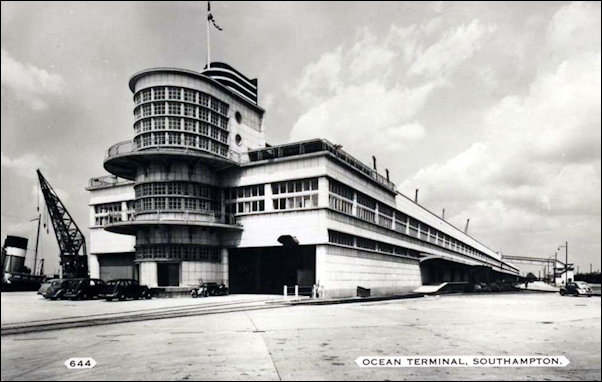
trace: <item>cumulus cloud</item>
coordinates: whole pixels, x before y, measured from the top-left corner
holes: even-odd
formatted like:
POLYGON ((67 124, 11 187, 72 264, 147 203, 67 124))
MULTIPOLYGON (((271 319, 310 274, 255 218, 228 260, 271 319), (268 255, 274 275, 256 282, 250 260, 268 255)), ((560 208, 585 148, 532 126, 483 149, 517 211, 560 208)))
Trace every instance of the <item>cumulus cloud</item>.
POLYGON ((599 248, 600 213, 601 209, 600 190, 601 121, 600 110, 601 99, 600 12, 592 12, 590 3, 575 3, 564 6, 554 16, 547 29, 545 52, 554 52, 554 61, 542 61, 525 94, 508 95, 484 111, 480 127, 485 138, 446 161, 429 165, 416 173, 400 186, 406 193, 419 186, 432 205, 445 206, 447 211, 455 211, 455 223, 460 224, 467 216, 479 220, 477 231, 499 241, 499 234, 504 232, 506 242, 516 244, 525 254, 538 255, 551 248, 535 247, 532 243, 541 243, 548 239, 562 240, 555 235, 580 239, 584 249, 599 248), (587 232, 598 231, 594 236, 585 239, 582 229, 588 225, 587 232))
POLYGON ((5 49, 1 49, 1 84, 3 88, 10 89, 12 95, 19 100, 23 101, 33 109, 37 111, 47 108, 47 102, 46 98, 62 94, 65 86, 65 81, 59 74, 51 73, 44 69, 35 66, 31 64, 19 62, 5 49))
POLYGON ((375 148, 390 153, 403 151, 426 136, 427 129, 417 116, 423 110, 428 99, 437 89, 446 86, 448 76, 465 60, 472 56, 492 29, 486 27, 477 20, 450 28, 437 40, 429 45, 424 42, 443 27, 440 19, 436 18, 425 23, 403 27, 392 25, 384 38, 375 35, 367 28, 360 29, 351 47, 338 46, 335 50, 325 53, 316 61, 307 65, 292 93, 306 109, 296 120, 290 134, 291 141, 319 137, 327 138, 343 145, 352 152, 368 157, 375 148), (447 57, 452 49, 458 50, 451 59, 447 57), (419 82, 411 78, 417 76, 424 76, 419 82))
POLYGON ((473 20, 471 23, 462 25, 449 31, 436 43, 428 47, 425 51, 418 55, 416 59, 410 67, 408 72, 413 75, 420 75, 428 77, 439 77, 444 76, 455 69, 460 64, 473 55, 480 47, 486 35, 494 31, 495 27, 491 26, 487 27, 478 20, 473 20))
POLYGON ((28 178, 35 178, 36 176, 35 172, 37 169, 45 166, 49 163, 49 159, 33 153, 26 153, 18 157, 12 158, 6 155, 3 151, 1 154, 1 167, 12 171, 16 174, 28 178))

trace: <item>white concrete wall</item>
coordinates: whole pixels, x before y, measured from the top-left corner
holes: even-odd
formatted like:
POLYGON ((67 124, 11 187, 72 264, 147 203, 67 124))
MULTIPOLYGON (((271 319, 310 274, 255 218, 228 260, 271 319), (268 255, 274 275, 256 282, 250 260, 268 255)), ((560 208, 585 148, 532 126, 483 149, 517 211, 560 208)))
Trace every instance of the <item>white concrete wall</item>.
POLYGON ((140 285, 145 285, 149 287, 158 287, 157 262, 141 262, 139 265, 139 281, 140 285))
POLYGON ((100 267, 99 263, 98 258, 95 254, 88 254, 87 261, 88 259, 88 268, 90 276, 90 278, 100 278, 100 267))
POLYGON ((103 188, 95 189, 90 190, 90 205, 92 205, 117 202, 130 200, 134 200, 135 196, 134 190, 133 183, 128 183, 126 184, 122 184, 118 186, 112 187, 103 188))
POLYGON ((291 235, 297 237, 301 245, 324 243, 328 241, 328 237, 326 215, 326 209, 311 209, 307 210, 298 210, 241 216, 239 220, 244 227, 243 231, 241 232, 239 241, 230 241, 225 244, 241 247, 250 247, 277 246, 282 245, 276 240, 282 235, 291 235))
POLYGON ((397 294, 411 291, 421 285, 421 277, 419 263, 415 260, 403 259, 355 249, 345 248, 328 245, 318 245, 316 249, 316 281, 319 285, 324 287, 325 297, 344 297, 355 296, 357 286, 371 289, 371 295, 377 295, 397 294))
POLYGON ((134 252, 135 248, 135 236, 118 234, 105 231, 102 227, 90 228, 90 239, 89 252, 93 254, 112 253, 117 253, 134 252))
POLYGON ((227 284, 228 279, 227 275, 228 269, 228 264, 218 263, 182 261, 180 270, 181 272, 180 286, 197 286, 202 283, 207 282, 214 282, 227 284))

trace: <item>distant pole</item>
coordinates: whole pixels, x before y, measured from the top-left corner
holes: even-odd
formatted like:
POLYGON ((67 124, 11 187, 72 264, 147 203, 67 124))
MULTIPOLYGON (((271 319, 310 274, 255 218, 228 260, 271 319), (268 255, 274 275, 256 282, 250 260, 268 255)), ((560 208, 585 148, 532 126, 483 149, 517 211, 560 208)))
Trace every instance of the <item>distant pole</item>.
POLYGON ((568 259, 568 241, 566 241, 565 244, 565 254, 566 268, 565 281, 565 285, 569 284, 568 283, 568 272, 569 268, 568 259))
POLYGON ((210 24, 209 26, 210 18, 209 19, 210 11, 210 3, 208 0, 206 27, 206 36, 207 42, 206 46, 207 52, 206 56, 207 60, 207 68, 211 67, 210 66, 210 24))
POLYGON ((36 243, 34 256, 33 271, 33 275, 36 275, 37 262, 38 252, 39 240, 40 232, 41 218, 41 214, 39 214, 37 219, 38 221, 37 230, 36 243))

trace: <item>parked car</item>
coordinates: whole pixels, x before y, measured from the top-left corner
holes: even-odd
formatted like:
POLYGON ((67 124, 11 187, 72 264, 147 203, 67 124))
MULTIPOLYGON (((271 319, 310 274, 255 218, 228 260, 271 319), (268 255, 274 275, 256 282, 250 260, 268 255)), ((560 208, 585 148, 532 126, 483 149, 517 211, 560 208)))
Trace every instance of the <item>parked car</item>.
POLYGON ((150 289, 144 285, 139 285, 138 280, 128 279, 109 280, 103 288, 103 291, 98 296, 112 302, 113 299, 125 300, 129 298, 137 299, 142 298, 150 299, 152 297, 150 289))
POLYGON ((55 279, 51 284, 46 290, 46 292, 43 296, 48 299, 55 300, 64 298, 64 294, 69 285, 74 279, 55 279))
POLYGON ((47 280, 43 282, 37 292, 37 294, 43 296, 41 297, 46 297, 47 292, 50 287, 55 281, 60 280, 58 279, 47 279, 47 280))
POLYGON ((586 282, 580 281, 575 282, 570 282, 566 284, 566 286, 560 288, 560 294, 564 296, 565 295, 570 294, 575 296, 586 295, 591 298, 593 291, 590 286, 586 282))
POLYGON ((223 284, 218 284, 214 282, 205 283, 201 284, 198 288, 194 288, 191 292, 191 295, 193 298, 200 297, 217 296, 226 295, 229 293, 229 289, 223 284))
POLYGON ((104 281, 100 279, 86 278, 79 279, 75 279, 69 283, 64 293, 64 298, 75 300, 81 300, 97 298, 101 292, 103 292, 105 285, 104 281))

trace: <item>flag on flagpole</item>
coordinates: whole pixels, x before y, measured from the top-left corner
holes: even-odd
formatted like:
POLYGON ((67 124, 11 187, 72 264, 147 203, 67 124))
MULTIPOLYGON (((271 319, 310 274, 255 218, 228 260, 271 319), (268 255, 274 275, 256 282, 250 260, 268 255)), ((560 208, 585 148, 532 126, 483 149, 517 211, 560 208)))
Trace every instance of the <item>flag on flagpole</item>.
POLYGON ((210 5, 210 1, 208 1, 208 21, 209 21, 213 24, 215 28, 221 31, 224 30, 218 25, 217 25, 211 12, 210 5))

